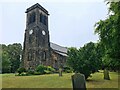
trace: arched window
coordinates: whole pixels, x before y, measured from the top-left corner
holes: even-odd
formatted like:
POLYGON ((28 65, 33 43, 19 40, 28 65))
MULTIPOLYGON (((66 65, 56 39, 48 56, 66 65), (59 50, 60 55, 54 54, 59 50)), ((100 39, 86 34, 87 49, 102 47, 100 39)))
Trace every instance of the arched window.
POLYGON ((36 15, 34 11, 31 15, 30 15, 28 24, 30 24, 34 22, 35 22, 36 15))

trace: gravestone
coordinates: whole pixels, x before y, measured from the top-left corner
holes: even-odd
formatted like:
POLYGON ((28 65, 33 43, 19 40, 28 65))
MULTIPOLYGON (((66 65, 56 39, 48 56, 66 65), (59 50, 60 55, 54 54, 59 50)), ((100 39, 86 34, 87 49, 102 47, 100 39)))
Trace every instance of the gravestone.
POLYGON ((59 72, 59 76, 62 76, 62 69, 60 67, 59 72))
POLYGON ((106 69, 104 69, 104 79, 106 80, 110 80, 109 73, 110 72, 106 69))
POLYGON ((85 76, 84 75, 79 73, 74 73, 76 74, 72 75, 72 78, 73 90, 86 90, 86 85, 85 76))

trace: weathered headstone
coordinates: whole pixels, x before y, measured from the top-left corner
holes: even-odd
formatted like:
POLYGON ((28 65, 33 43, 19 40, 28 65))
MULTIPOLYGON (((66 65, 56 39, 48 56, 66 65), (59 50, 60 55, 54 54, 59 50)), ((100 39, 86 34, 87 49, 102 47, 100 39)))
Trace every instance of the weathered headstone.
POLYGON ((104 79, 106 80, 110 80, 109 73, 110 72, 106 69, 104 69, 104 79))
POLYGON ((62 76, 62 69, 60 67, 59 72, 59 76, 62 76))
POLYGON ((75 73, 72 77, 73 90, 86 90, 86 85, 85 76, 84 75, 79 73, 75 73))

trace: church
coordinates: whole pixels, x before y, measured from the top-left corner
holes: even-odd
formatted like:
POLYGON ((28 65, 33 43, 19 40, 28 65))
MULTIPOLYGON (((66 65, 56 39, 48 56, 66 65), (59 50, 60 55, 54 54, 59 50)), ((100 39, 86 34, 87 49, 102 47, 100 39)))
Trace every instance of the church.
POLYGON ((66 65, 67 53, 67 48, 65 47, 63 47, 54 43, 50 42, 50 38, 48 26, 48 18, 49 14, 48 11, 39 4, 38 3, 28 8, 27 9, 25 13, 27 14, 26 17, 26 27, 24 37, 24 43, 23 48, 22 63, 23 67, 27 70, 34 70, 38 65, 42 65, 51 66, 56 69, 61 68, 59 67, 64 67, 66 65))

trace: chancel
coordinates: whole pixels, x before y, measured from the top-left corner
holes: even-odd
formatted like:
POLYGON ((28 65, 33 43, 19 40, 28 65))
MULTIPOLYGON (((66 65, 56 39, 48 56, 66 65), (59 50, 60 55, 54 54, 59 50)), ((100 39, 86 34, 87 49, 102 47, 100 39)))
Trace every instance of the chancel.
POLYGON ((53 67, 57 69, 66 65, 67 52, 67 48, 65 47, 63 47, 54 43, 50 42, 50 38, 48 26, 48 18, 49 14, 48 11, 39 4, 38 3, 30 7, 26 10, 27 18, 26 24, 26 28, 24 36, 24 40, 22 60, 22 66, 28 70, 33 70, 39 65, 44 65, 48 66, 48 65, 53 67))

